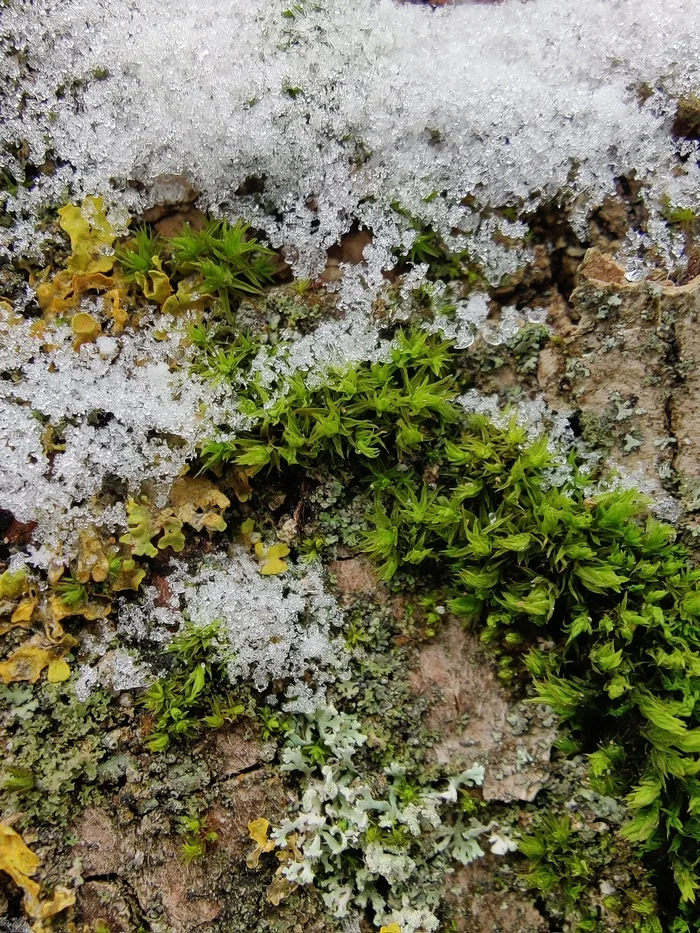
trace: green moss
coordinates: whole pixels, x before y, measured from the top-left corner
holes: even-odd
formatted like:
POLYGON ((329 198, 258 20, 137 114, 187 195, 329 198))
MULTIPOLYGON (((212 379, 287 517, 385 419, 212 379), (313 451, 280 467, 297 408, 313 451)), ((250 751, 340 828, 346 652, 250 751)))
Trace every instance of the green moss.
POLYGON ((247 393, 257 427, 232 441, 208 445, 203 451, 208 465, 232 462, 252 473, 349 468, 358 487, 370 493, 374 502, 362 546, 387 581, 400 572, 450 591, 449 609, 480 629, 482 639, 496 650, 501 681, 512 684, 530 673, 540 702, 550 705, 570 726, 588 751, 612 742, 625 748, 625 760, 615 764, 615 777, 634 815, 623 832, 639 854, 664 852, 678 889, 680 918, 687 917, 698 886, 700 814, 700 724, 694 708, 700 699, 700 572, 693 570, 685 550, 673 541, 673 529, 651 519, 645 499, 631 490, 592 495, 591 481, 570 455, 568 480, 554 488, 550 479, 555 462, 544 437, 532 442, 516 423, 497 428, 483 416, 463 414, 452 401, 457 392, 456 362, 450 346, 417 333, 400 335, 390 361, 331 372, 322 388, 312 389, 294 376, 279 399, 265 408, 260 387, 251 384, 247 393), (543 640, 555 649, 541 650, 543 640))
POLYGON ((225 681, 225 669, 226 659, 218 640, 220 623, 215 621, 206 626, 198 626, 188 623, 182 632, 175 637, 168 647, 174 663, 169 673, 156 681, 146 690, 143 703, 154 718, 154 726, 147 743, 152 751, 164 751, 174 739, 191 737, 204 727, 219 728, 228 722, 234 722, 246 711, 246 706, 231 694, 220 690, 220 684, 225 681))
POLYGON ((629 848, 612 833, 595 831, 567 814, 544 809, 534 813, 529 831, 519 839, 519 848, 528 861, 520 876, 527 887, 536 892, 541 899, 549 918, 566 919, 570 928, 577 933, 601 933, 612 930, 628 933, 663 933, 650 874, 630 858, 629 848))
POLYGON ((219 833, 209 828, 207 817, 191 813, 180 817, 178 824, 178 833, 183 836, 182 851, 183 858, 187 863, 203 858, 207 851, 207 847, 217 841, 219 833))
POLYGON ((283 465, 311 467, 322 458, 339 467, 351 456, 371 471, 371 463, 386 453, 400 459, 408 458, 447 424, 458 420, 458 411, 451 402, 456 390, 441 376, 446 372, 450 356, 447 345, 419 332, 411 335, 399 335, 397 348, 389 361, 330 373, 322 388, 310 388, 302 375, 291 376, 285 387, 286 391, 270 406, 267 391, 255 380, 248 380, 242 409, 256 421, 256 428, 229 441, 211 441, 202 451, 205 468, 209 468, 233 462, 251 475, 271 466, 280 469, 283 465))
POLYGON ((233 324, 233 309, 244 297, 261 293, 264 286, 272 281, 276 273, 276 261, 274 252, 261 244, 251 233, 247 224, 240 222, 231 225, 225 220, 211 219, 204 229, 196 230, 188 225, 176 236, 164 240, 153 234, 145 227, 140 227, 123 248, 116 250, 116 259, 128 281, 138 282, 148 299, 171 302, 173 309, 202 301, 213 303, 214 309, 229 325, 233 324), (178 282, 177 296, 169 297, 172 282, 178 282))
POLYGON ((145 226, 141 226, 137 230, 133 238, 125 248, 117 250, 116 255, 117 260, 122 267, 128 281, 135 282, 137 274, 146 275, 152 268, 156 268, 154 258, 159 258, 159 252, 162 246, 162 242, 158 236, 150 232, 145 226))
POLYGON ((197 289, 201 294, 216 295, 225 319, 232 324, 231 300, 239 300, 244 296, 261 292, 264 285, 271 281, 275 272, 274 252, 259 243, 255 237, 249 235, 249 226, 240 221, 230 226, 226 220, 216 220, 210 222, 204 230, 197 231, 187 226, 181 233, 166 242, 166 247, 172 255, 172 264, 176 273, 181 276, 196 274, 200 279, 197 289))

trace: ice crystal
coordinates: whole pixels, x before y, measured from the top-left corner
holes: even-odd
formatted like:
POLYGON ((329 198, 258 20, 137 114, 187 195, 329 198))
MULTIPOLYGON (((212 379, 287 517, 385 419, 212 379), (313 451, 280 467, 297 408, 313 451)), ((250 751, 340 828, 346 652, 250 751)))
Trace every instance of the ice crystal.
MULTIPOLYGON (((468 299, 456 301, 454 316, 450 317, 444 313, 438 312, 433 321, 425 324, 423 328, 432 333, 440 333, 447 339, 453 341, 456 349, 466 349, 473 344, 478 333, 486 343, 495 346, 500 345, 515 337, 527 321, 532 321, 533 317, 541 322, 542 311, 532 311, 527 308, 519 310, 512 306, 507 306, 502 309, 499 320, 489 320, 489 310, 488 295, 481 293, 473 293, 468 299)), ((439 300, 447 293, 439 282, 437 286, 432 288, 433 298, 439 300)))
MULTIPOLYGON (((180 345, 183 334, 171 319, 164 321, 167 339, 157 339, 151 327, 73 349, 71 329, 63 325, 48 329, 40 338, 30 322, 0 311, 0 370, 7 377, 0 382, 0 491, 4 505, 19 521, 39 523, 36 538, 48 547, 64 543, 69 552, 74 530, 92 519, 110 528, 124 523, 123 507, 97 507, 94 498, 116 483, 123 497, 139 494, 145 481, 157 503, 164 503, 172 483, 192 455, 198 442, 211 431, 211 425, 224 418, 235 425, 237 417, 222 393, 174 364, 187 362, 180 345)), ((45 560, 37 551, 37 561, 45 560)))
MULTIPOLYGON (((481 208, 522 206, 524 214, 553 199, 569 206, 575 227, 583 232, 589 212, 615 191, 615 179, 634 175, 658 220, 663 201, 699 208, 697 142, 674 138, 670 131, 678 98, 700 89, 700 9, 694 0, 659 0, 463 4, 441 10, 381 0, 297 5, 287 17, 283 0, 214 0, 194 8, 187 0, 96 2, 92 0, 17 0, 3 11, 3 83, 9 90, 0 117, 0 137, 8 154, 20 140, 37 166, 52 158, 54 169, 6 197, 8 211, 21 219, 9 237, 26 242, 34 235, 21 218, 58 197, 68 184, 83 194, 119 188, 122 206, 143 205, 138 182, 150 189, 150 200, 177 198, 184 171, 210 204, 229 211, 245 210, 307 275, 322 269, 326 251, 357 219, 375 231, 375 243, 366 252, 374 279, 394 246, 407 246, 414 233, 408 214, 438 230, 447 246, 468 246, 493 282, 523 262, 522 226, 481 208), (264 193, 233 209, 232 197, 250 178, 263 179, 264 193), (397 200, 404 214, 387 210, 397 200)), ((677 245, 663 222, 649 233, 673 262, 677 245)), ((5 155, 8 168, 20 182, 24 171, 17 157, 5 155)))
POLYGON ((282 576, 261 576, 258 563, 242 549, 229 556, 221 554, 211 558, 192 573, 183 563, 167 580, 173 596, 170 607, 161 607, 161 617, 151 618, 154 594, 149 595, 143 608, 124 606, 120 619, 120 629, 124 634, 156 641, 163 640, 166 629, 186 617, 199 626, 220 620, 227 649, 229 677, 232 683, 247 682, 259 691, 265 691, 275 679, 288 681, 284 708, 290 711, 311 712, 323 701, 326 684, 344 675, 347 662, 344 644, 337 634, 344 622, 341 611, 326 589, 319 567, 293 567, 282 576), (171 608, 177 599, 181 604, 180 609, 171 608))
POLYGON ((261 348, 251 368, 251 377, 256 377, 266 389, 283 386, 285 378, 300 372, 306 374, 311 385, 319 385, 330 367, 340 368, 354 363, 374 361, 386 358, 391 350, 391 342, 380 339, 378 328, 364 310, 350 309, 341 319, 322 322, 311 334, 305 336, 297 335, 290 341, 276 347, 271 351, 261 348))

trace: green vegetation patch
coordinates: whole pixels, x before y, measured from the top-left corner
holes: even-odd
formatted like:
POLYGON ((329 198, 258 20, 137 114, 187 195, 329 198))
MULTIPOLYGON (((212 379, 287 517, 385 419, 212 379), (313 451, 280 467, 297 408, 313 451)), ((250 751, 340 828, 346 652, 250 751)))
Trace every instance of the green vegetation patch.
POLYGON ((203 727, 220 728, 227 722, 234 722, 247 708, 226 690, 225 656, 218 640, 220 624, 215 621, 206 626, 195 626, 188 623, 182 632, 175 637, 168 647, 173 659, 172 669, 148 688, 144 698, 144 704, 153 717, 153 728, 147 740, 151 751, 164 751, 175 737, 191 738, 203 727))
POLYGON ((406 569, 449 587, 449 609, 477 628, 498 654, 501 680, 515 683, 529 672, 539 698, 568 722, 583 751, 594 755, 612 743, 623 750, 606 764, 633 815, 622 833, 658 870, 663 884, 673 878, 680 900, 673 933, 694 929, 692 915, 698 880, 700 825, 700 729, 695 710, 700 694, 700 572, 692 568, 686 550, 674 541, 674 530, 651 517, 648 501, 633 489, 599 493, 571 454, 566 465, 551 451, 546 436, 533 440, 514 420, 499 428, 482 415, 466 414, 456 405, 458 360, 454 351, 446 344, 417 333, 398 336, 391 360, 330 372, 323 385, 314 389, 298 376, 289 380, 281 396, 271 401, 254 379, 244 395, 244 408, 255 420, 255 427, 233 440, 213 441, 202 450, 206 467, 234 463, 251 477, 261 472, 350 465, 358 482, 373 494, 374 505, 363 547, 387 581, 406 569), (569 479, 557 479, 565 465, 569 479))

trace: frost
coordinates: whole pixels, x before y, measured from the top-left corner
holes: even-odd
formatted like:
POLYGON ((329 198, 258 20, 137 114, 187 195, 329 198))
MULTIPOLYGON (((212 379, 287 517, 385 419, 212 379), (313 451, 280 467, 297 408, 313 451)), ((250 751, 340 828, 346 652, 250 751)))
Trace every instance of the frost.
POLYGON ((0 369, 9 377, 0 382, 0 497, 19 522, 38 522, 36 537, 46 547, 35 553, 36 562, 43 563, 50 548, 71 550, 78 527, 94 520, 108 528, 124 524, 123 505, 99 507, 91 500, 116 483, 123 496, 138 495, 146 481, 157 504, 165 503, 171 486, 195 451, 196 443, 211 433, 213 423, 226 419, 231 425, 241 421, 222 389, 215 390, 182 367, 187 358, 181 345, 182 333, 172 320, 165 320, 168 338, 158 341, 150 328, 100 340, 74 351, 71 330, 63 325, 47 329, 42 337, 37 336, 31 321, 11 317, 7 312, 0 312, 0 369))
POLYGON ((457 301, 454 321, 443 314, 438 314, 432 323, 424 325, 425 329, 433 333, 441 333, 445 339, 454 341, 455 349, 465 349, 472 345, 475 339, 477 331, 484 327, 489 313, 488 296, 480 293, 472 294, 466 301, 457 301))
MULTIPOLYGON (((142 603, 138 605, 123 599, 118 616, 118 633, 126 639, 141 645, 156 644, 164 645, 170 641, 174 632, 181 626, 182 620, 177 595, 173 596, 170 606, 157 604, 160 599, 160 594, 156 587, 150 586, 145 589, 142 603)), ((174 576, 168 578, 169 588, 174 589, 174 576)))
POLYGON ((74 689, 76 697, 79 701, 83 702, 88 699, 93 692, 99 685, 99 674, 96 668, 92 667, 87 664, 83 664, 79 669, 79 675, 74 684, 74 689))
POLYGON ((139 690, 144 687, 152 680, 153 676, 149 666, 135 659, 132 655, 119 648, 107 651, 95 667, 86 663, 80 666, 79 675, 74 685, 76 697, 82 701, 86 700, 95 689, 102 688, 114 694, 132 690, 139 690))
MULTIPOLYGON (((583 232, 588 214, 615 190, 615 179, 634 175, 653 214, 648 234, 672 264, 679 261, 679 239, 660 218, 663 200, 696 209, 700 206, 696 142, 673 139, 670 129, 678 97, 700 89, 700 10, 694 0, 649 0, 467 4, 441 10, 377 0, 300 5, 291 18, 282 17, 283 0, 214 0, 195 9, 185 0, 97 3, 93 0, 18 0, 3 10, 3 84, 9 90, 0 117, 3 150, 24 140, 35 166, 52 157, 59 167, 6 197, 6 209, 21 217, 60 197, 68 184, 82 194, 119 194, 122 208, 182 197, 184 172, 210 205, 246 213, 306 276, 321 270, 327 249, 357 220, 374 230, 375 240, 366 252, 374 284, 392 246, 406 247, 415 234, 405 216, 388 210, 391 201, 434 228, 449 246, 469 249, 493 283, 525 261, 528 252, 517 245, 527 228, 482 208, 521 206, 524 214, 553 199, 569 207, 575 227, 583 232), (264 196, 251 195, 234 209, 233 194, 250 178, 264 178, 264 196), (135 181, 151 189, 144 199, 135 181)), ((19 248, 32 238, 32 225, 20 219, 10 235, 19 248)), ((22 181, 22 165, 8 153, 6 166, 22 181)))
POLYGON ((508 408, 502 408, 497 394, 485 394, 473 388, 456 399, 465 411, 485 415, 497 427, 506 427, 512 418, 527 432, 529 441, 534 441, 544 433, 548 433, 550 453, 557 454, 566 453, 573 446, 575 438, 567 417, 568 412, 559 412, 551 410, 543 397, 527 398, 508 408))
POLYGON ((185 616, 198 626, 220 619, 229 657, 228 674, 232 683, 248 682, 258 691, 265 691, 275 679, 288 680, 284 709, 296 712, 312 712, 325 698, 325 684, 344 676, 347 660, 342 638, 335 634, 343 624, 342 613, 332 596, 326 591, 320 569, 313 567, 295 567, 282 576, 262 576, 257 562, 242 549, 229 556, 216 554, 192 573, 183 563, 172 561, 176 571, 167 578, 172 595, 170 606, 155 608, 156 593, 150 588, 143 606, 139 607, 124 603, 119 618, 119 629, 123 636, 162 643, 172 636, 173 626, 182 624, 185 616))
POLYGON ((306 336, 295 335, 294 339, 270 351, 261 349, 251 367, 251 378, 257 377, 265 388, 279 387, 285 379, 299 372, 307 374, 310 385, 320 385, 327 370, 336 367, 341 367, 360 362, 371 362, 384 359, 390 354, 391 342, 380 339, 378 328, 370 319, 366 309, 355 309, 349 308, 342 319, 322 322, 312 333, 306 336))

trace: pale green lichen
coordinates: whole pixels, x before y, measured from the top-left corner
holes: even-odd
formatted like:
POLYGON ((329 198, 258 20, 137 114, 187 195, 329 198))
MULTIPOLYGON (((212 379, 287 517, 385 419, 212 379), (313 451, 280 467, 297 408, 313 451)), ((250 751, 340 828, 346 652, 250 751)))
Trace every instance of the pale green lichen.
POLYGON ((461 811, 450 813, 450 806, 457 803, 459 789, 482 784, 485 770, 478 764, 442 782, 422 785, 408 781, 405 769, 396 765, 386 768, 380 782, 361 776, 356 757, 368 739, 357 718, 328 707, 296 720, 285 738, 280 767, 283 772, 303 775, 301 803, 297 815, 281 822, 269 835, 281 862, 269 896, 275 901, 300 885, 317 884, 328 909, 339 919, 358 909, 372 908, 376 926, 397 922, 405 933, 419 929, 436 930, 438 922, 433 911, 439 895, 424 884, 426 865, 438 861, 445 869, 453 859, 465 865, 484 854, 477 841, 489 828, 461 811))

